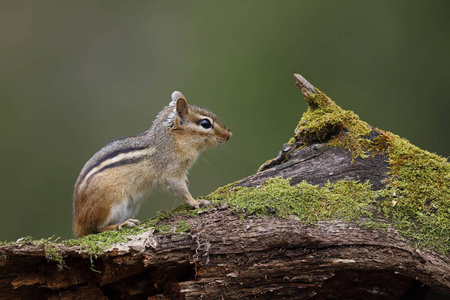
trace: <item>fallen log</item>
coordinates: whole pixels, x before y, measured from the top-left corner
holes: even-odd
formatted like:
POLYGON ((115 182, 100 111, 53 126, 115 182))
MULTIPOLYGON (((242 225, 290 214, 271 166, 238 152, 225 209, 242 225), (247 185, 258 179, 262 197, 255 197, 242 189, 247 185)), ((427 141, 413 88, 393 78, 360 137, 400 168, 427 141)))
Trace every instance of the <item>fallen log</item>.
POLYGON ((207 197, 214 204, 210 208, 193 211, 183 205, 146 222, 141 227, 115 232, 108 232, 68 241, 34 240, 27 238, 0 246, 0 298, 15 299, 203 299, 352 299, 399 299, 403 297, 425 295, 429 286, 450 295, 450 167, 446 159, 417 148, 394 134, 372 127, 350 111, 343 110, 297 73, 295 77, 309 108, 296 127, 294 137, 282 148, 277 157, 267 162, 253 175, 219 189, 207 197))

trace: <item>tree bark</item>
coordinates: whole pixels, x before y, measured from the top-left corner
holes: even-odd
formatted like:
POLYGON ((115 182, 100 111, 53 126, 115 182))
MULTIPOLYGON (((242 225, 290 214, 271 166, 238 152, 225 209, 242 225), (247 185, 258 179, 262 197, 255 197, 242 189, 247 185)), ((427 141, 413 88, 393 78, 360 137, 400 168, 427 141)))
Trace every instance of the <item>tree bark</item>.
MULTIPOLYGON (((450 295, 450 257, 431 250, 414 248, 410 240, 400 234, 381 217, 379 221, 388 224, 387 229, 365 228, 351 222, 337 221, 321 221, 316 225, 308 225, 292 219, 248 215, 243 218, 225 205, 203 211, 195 219, 177 214, 161 222, 169 225, 181 220, 189 224, 190 230, 180 234, 158 234, 151 230, 129 238, 128 242, 115 244, 93 261, 96 271, 91 269, 91 257, 79 246, 56 245, 57 252, 65 259, 63 267, 50 258, 47 244, 15 243, 0 246, 0 299, 146 299, 333 299, 398 299, 412 295, 416 298, 430 286, 450 295)), ((260 171, 240 181, 237 185, 252 187, 274 177, 290 178, 290 184, 294 185, 304 180, 312 184, 322 186, 329 181, 349 180, 370 181, 375 190, 381 189, 388 174, 388 159, 383 153, 367 158, 354 158, 346 149, 332 148, 319 140, 298 141, 284 146, 277 157, 263 165, 260 171)), ((316 92, 313 86, 298 74, 294 76, 305 97, 316 92)), ((373 131, 372 139, 378 135, 373 131)))

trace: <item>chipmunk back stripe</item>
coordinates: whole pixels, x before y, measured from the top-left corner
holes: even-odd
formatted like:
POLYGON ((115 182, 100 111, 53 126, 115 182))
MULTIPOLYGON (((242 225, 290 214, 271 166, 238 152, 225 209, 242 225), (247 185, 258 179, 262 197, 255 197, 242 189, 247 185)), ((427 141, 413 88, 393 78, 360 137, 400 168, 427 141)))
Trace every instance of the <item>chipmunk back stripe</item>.
POLYGON ((84 180, 80 181, 78 186, 81 187, 87 185, 90 181, 96 174, 100 173, 106 169, 117 167, 119 166, 133 164, 145 159, 148 159, 154 151, 150 150, 147 147, 146 149, 134 151, 133 152, 123 153, 119 154, 114 157, 110 158, 109 160, 103 161, 103 163, 92 169, 89 173, 85 175, 84 180))
POLYGON ((127 153, 134 151, 136 151, 143 150, 147 148, 147 146, 143 146, 139 147, 131 147, 117 150, 113 152, 107 154, 101 158, 94 164, 87 168, 84 173, 80 176, 80 180, 83 180, 92 170, 100 165, 105 161, 109 159, 113 158, 120 154, 127 153))
POLYGON ((148 158, 148 156, 146 155, 141 155, 141 156, 134 158, 121 160, 110 164, 108 164, 99 169, 94 172, 85 180, 86 184, 89 183, 90 179, 94 177, 97 174, 102 172, 107 169, 113 168, 126 165, 133 164, 137 163, 148 158))

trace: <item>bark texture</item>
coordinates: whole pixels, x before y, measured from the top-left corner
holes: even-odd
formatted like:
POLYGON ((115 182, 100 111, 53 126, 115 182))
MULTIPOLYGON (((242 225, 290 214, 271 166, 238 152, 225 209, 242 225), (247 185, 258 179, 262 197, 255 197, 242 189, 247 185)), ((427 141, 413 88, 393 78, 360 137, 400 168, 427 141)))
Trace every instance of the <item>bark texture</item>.
POLYGON ((93 263, 101 273, 91 271, 89 257, 80 253, 79 247, 61 247, 66 265, 63 269, 59 269, 56 262, 48 261, 45 255, 45 247, 26 244, 3 246, 0 251, 9 258, 2 260, 0 275, 0 298, 5 299, 114 299, 247 299, 323 299, 327 298, 336 299, 362 298, 367 299, 401 299, 410 288, 424 292, 423 283, 450 293, 450 270, 448 258, 434 253, 424 253, 408 245, 409 241, 401 236, 394 230, 381 231, 366 229, 345 222, 323 222, 316 226, 305 225, 294 220, 248 217, 243 220, 225 208, 208 210, 198 218, 188 219, 192 231, 179 235, 155 235, 150 231, 135 237, 127 243, 115 245, 93 263))
MULTIPOLYGON (((323 221, 316 225, 307 225, 294 220, 266 217, 247 216, 243 218, 224 206, 207 210, 194 219, 178 215, 165 220, 169 224, 183 219, 191 229, 181 234, 155 234, 152 230, 129 238, 128 242, 114 245, 93 261, 96 271, 91 270, 91 258, 78 246, 57 245, 56 250, 64 258, 65 266, 61 267, 49 258, 48 246, 29 243, 17 243, 0 246, 0 299, 258 299, 397 299, 420 296, 429 286, 450 294, 450 257, 435 252, 415 249, 408 240, 390 226, 386 229, 371 229, 340 221, 323 221)), ((357 157, 353 162, 350 152, 337 148, 331 148, 319 141, 311 141, 303 148, 301 139, 284 146, 277 158, 265 164, 259 172, 242 180, 238 185, 255 186, 268 179, 280 176, 290 179, 292 185, 304 180, 319 185, 344 179, 351 180, 370 181, 375 189, 383 188, 388 169, 387 158, 382 154, 363 159, 357 157)), ((296 75, 297 84, 305 96, 316 91, 301 75, 296 75)))

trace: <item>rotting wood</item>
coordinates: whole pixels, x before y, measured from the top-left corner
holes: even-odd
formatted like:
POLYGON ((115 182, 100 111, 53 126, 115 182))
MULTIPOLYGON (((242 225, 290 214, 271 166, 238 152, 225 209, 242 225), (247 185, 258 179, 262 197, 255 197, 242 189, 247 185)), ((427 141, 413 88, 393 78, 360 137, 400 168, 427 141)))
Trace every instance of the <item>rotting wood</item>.
MULTIPOLYGON (((255 299, 346 299, 350 298, 373 299, 399 299, 407 293, 422 293, 424 284, 450 294, 450 258, 434 251, 415 249, 411 242, 390 226, 382 229, 364 228, 353 223, 338 221, 323 221, 314 226, 298 222, 294 219, 248 216, 242 218, 225 206, 209 209, 195 218, 175 216, 165 222, 175 222, 182 219, 190 226, 189 232, 173 235, 156 234, 152 230, 133 237, 126 243, 117 244, 106 250, 104 255, 94 260, 95 272, 91 268, 90 257, 77 246, 58 246, 66 264, 61 268, 58 263, 47 259, 45 246, 30 244, 12 244, 0 246, 0 299, 255 299)), ((363 159, 357 157, 353 162, 350 152, 336 148, 331 148, 320 141, 313 141, 302 147, 300 140, 290 145, 285 145, 277 158, 265 164, 260 171, 242 180, 238 185, 251 187, 278 176, 290 178, 292 186, 303 180, 322 186, 328 181, 349 180, 370 181, 375 189, 382 189, 388 170, 387 157, 381 154, 363 159)), ((305 96, 316 91, 302 76, 296 74, 296 81, 305 96)), ((374 131, 371 138, 378 137, 374 131)))
POLYGON ((69 299, 77 299, 83 295, 103 295, 112 299, 118 298, 147 297, 164 294, 167 298, 180 299, 248 298, 268 299, 273 297, 303 299, 330 297, 345 298, 345 295, 368 296, 375 291, 385 299, 397 299, 413 284, 416 278, 423 283, 450 292, 449 259, 435 253, 420 252, 409 245, 409 241, 391 229, 384 231, 367 229, 345 222, 323 222, 318 226, 311 226, 292 220, 250 217, 242 220, 227 209, 214 209, 188 221, 192 232, 176 236, 156 236, 156 244, 136 250, 123 251, 121 244, 109 250, 104 257, 96 261, 96 268, 103 272, 97 274, 89 269, 88 259, 79 254, 77 247, 68 247, 64 249, 67 267, 59 271, 54 262, 47 262, 44 258, 44 248, 37 246, 3 246, 1 251, 11 258, 2 261, 0 276, 0 298, 33 296, 34 299, 65 296, 69 299), (336 283, 342 281, 347 284, 345 290, 339 290, 336 283))

